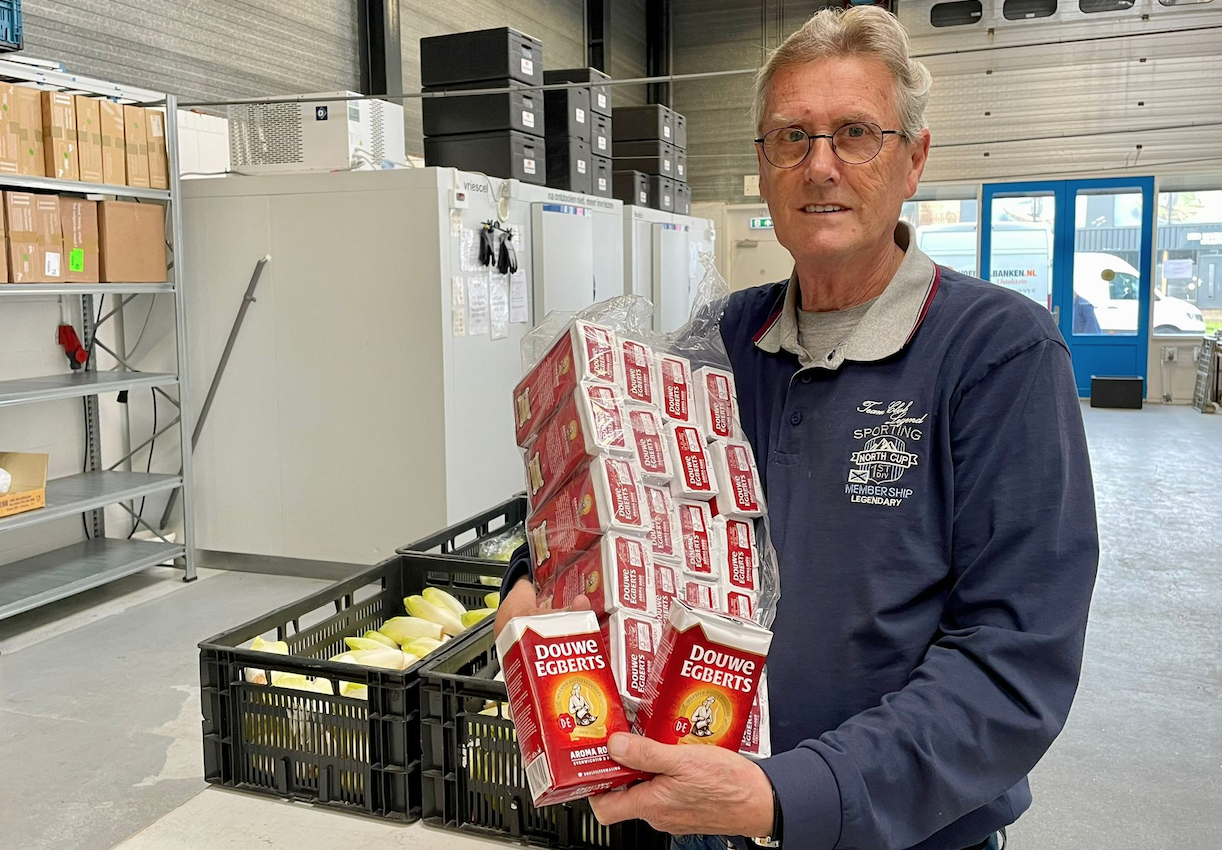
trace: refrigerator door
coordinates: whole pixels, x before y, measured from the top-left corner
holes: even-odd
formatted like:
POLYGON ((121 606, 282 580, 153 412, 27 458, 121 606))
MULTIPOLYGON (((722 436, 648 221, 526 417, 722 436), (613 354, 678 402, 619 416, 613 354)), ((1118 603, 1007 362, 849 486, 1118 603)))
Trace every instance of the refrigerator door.
POLYGON ((533 203, 531 220, 534 267, 534 322, 539 323, 550 313, 557 311, 574 312, 589 306, 597 299, 594 257, 594 212, 590 207, 565 203, 533 203))

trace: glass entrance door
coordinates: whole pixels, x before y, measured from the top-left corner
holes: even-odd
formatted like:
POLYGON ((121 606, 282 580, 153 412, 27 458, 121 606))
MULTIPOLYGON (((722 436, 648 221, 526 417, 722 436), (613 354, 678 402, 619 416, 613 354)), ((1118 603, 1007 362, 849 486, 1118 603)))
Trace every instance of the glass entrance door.
POLYGON ((1110 179, 985 185, 982 198, 982 220, 989 223, 981 232, 981 276, 1024 295, 1049 309, 1071 351, 1079 394, 1088 395, 1092 375, 1146 375, 1151 290, 1150 279, 1153 233, 1153 178, 1110 179))

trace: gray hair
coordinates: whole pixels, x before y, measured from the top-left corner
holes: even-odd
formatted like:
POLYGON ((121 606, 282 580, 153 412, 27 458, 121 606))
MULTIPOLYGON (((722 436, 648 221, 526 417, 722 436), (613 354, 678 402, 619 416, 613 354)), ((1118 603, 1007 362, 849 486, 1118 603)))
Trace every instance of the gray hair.
POLYGON ((774 75, 781 68, 833 57, 860 56, 876 58, 887 66, 895 81, 896 104, 899 113, 901 134, 908 141, 913 141, 925 125, 924 116, 931 86, 931 75, 922 63, 910 57, 908 32, 890 13, 873 6, 856 6, 848 9, 832 8, 820 10, 776 49, 756 74, 753 111, 756 132, 762 132, 769 86, 774 75))

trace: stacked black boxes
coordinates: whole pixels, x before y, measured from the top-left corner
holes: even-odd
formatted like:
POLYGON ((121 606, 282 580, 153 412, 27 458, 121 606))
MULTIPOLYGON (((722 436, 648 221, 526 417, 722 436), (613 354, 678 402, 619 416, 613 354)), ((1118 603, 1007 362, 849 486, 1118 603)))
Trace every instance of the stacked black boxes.
POLYGON ((690 190, 688 186, 686 152, 686 121, 683 116, 660 104, 651 104, 646 106, 622 107, 614 111, 613 147, 615 196, 627 204, 646 205, 662 211, 690 214, 690 190))
POLYGON ((422 84, 426 92, 454 92, 448 96, 422 98, 422 113, 426 165, 451 167, 544 185, 548 172, 544 138, 546 112, 541 92, 526 87, 543 85, 543 62, 541 41, 510 28, 500 28, 425 38, 420 40, 422 84), (514 89, 503 94, 462 95, 458 92, 474 89, 514 89))
POLYGON ((611 77, 595 68, 547 70, 543 75, 545 84, 562 84, 585 83, 589 85, 550 90, 544 93, 545 110, 547 115, 546 142, 548 165, 547 183, 549 187, 609 198, 612 194, 611 139, 611 100, 610 87, 604 84, 611 77))

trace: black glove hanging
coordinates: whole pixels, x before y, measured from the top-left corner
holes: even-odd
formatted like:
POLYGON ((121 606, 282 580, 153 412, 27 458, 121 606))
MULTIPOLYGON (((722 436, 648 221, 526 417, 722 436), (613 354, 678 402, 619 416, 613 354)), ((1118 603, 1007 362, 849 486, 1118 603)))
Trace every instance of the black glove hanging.
POLYGON ((480 235, 479 260, 480 266, 490 266, 496 264, 496 252, 494 244, 494 227, 493 222, 484 222, 480 235))
POLYGON ((497 266, 498 270, 501 274, 514 274, 518 269, 518 264, 516 255, 516 251, 512 242, 512 232, 509 230, 504 230, 504 237, 500 246, 497 266))

